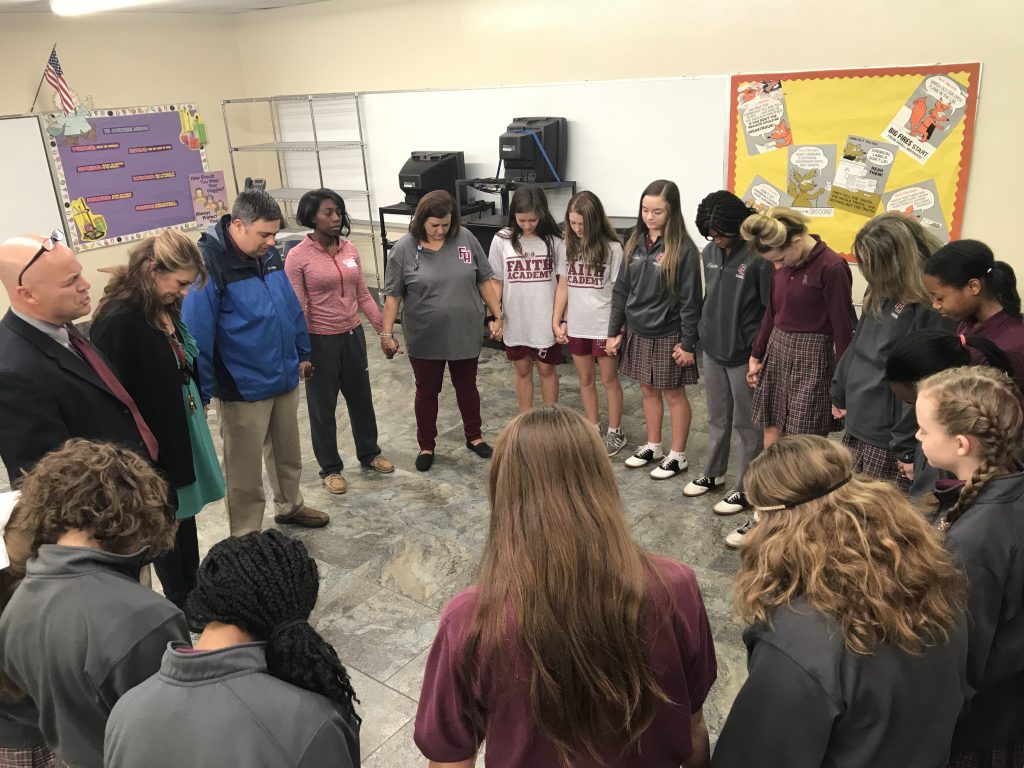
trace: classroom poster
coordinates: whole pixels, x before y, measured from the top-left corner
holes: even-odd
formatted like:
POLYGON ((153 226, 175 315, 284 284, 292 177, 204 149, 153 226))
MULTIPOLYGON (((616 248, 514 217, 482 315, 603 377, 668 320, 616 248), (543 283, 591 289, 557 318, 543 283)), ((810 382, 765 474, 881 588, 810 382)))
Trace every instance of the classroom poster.
POLYGON ((882 138, 893 143, 903 152, 922 164, 926 163, 956 125, 964 118, 968 95, 967 90, 953 78, 942 75, 934 75, 923 79, 900 109, 882 134, 882 138))
POLYGON ((741 116, 748 154, 753 155, 766 153, 789 146, 792 142, 792 135, 790 131, 782 80, 762 80, 758 81, 740 83, 736 88, 737 105, 741 116))
POLYGON ((792 197, 775 185, 760 176, 755 176, 741 198, 747 206, 759 212, 763 212, 773 207, 782 206, 791 206, 793 201, 792 197))
POLYGON ((224 171, 215 171, 189 175, 189 186, 192 191, 192 200, 195 222, 204 226, 216 223, 223 215, 229 213, 224 171))
MULTIPOLYGON (((824 208, 833 212, 831 216, 816 215, 812 229, 832 248, 852 260, 852 240, 871 214, 864 190, 868 180, 876 180, 874 194, 883 197, 872 212, 878 216, 892 200, 892 192, 919 187, 933 193, 936 203, 924 212, 917 210, 923 222, 933 221, 953 238, 960 236, 966 198, 981 73, 980 63, 943 64, 798 72, 743 73, 733 76, 730 82, 730 137, 726 188, 749 200, 752 188, 766 184, 789 194, 792 186, 805 193, 794 205, 811 203, 808 212, 820 214, 824 208), (786 122, 791 141, 783 151, 751 152, 740 103, 744 94, 757 98, 758 83, 776 83, 783 85, 786 122), (927 142, 914 137, 920 151, 912 155, 884 136, 898 111, 911 108, 923 92, 927 116, 940 98, 950 106, 945 123, 933 114, 934 126, 923 126, 927 142), (794 147, 837 147, 831 168, 800 168, 789 164, 794 147), (871 149, 887 150, 894 155, 886 179, 881 155, 871 149), (828 192, 808 201, 824 185, 828 192), (872 159, 861 158, 857 149, 865 149, 872 159), (928 155, 925 166, 917 158, 922 152, 928 155), (835 178, 821 176, 831 171, 835 178), (858 147, 847 147, 852 140, 858 147), (931 186, 921 181, 926 176, 931 186)), ((814 166, 813 162, 801 155, 803 165, 814 166)), ((911 127, 900 128, 909 135, 911 127)))
POLYGON ((936 235, 946 243, 951 239, 934 180, 928 179, 912 185, 898 189, 883 195, 883 204, 886 212, 897 212, 917 218, 921 224, 932 229, 936 235))
POLYGON ((835 210, 828 205, 829 194, 835 174, 836 145, 794 145, 789 147, 787 175, 787 193, 792 199, 791 206, 809 216, 816 217, 832 217, 835 210))
POLYGON ((833 207, 870 218, 876 214, 895 158, 895 149, 892 145, 864 137, 850 135, 847 139, 838 162, 836 174, 829 197, 829 202, 833 207))
POLYGON ((91 130, 73 135, 50 133, 48 149, 63 205, 71 246, 77 251, 137 240, 165 227, 177 226, 194 227, 195 217, 189 175, 205 172, 205 124, 193 105, 158 106, 92 111, 83 116, 91 130))

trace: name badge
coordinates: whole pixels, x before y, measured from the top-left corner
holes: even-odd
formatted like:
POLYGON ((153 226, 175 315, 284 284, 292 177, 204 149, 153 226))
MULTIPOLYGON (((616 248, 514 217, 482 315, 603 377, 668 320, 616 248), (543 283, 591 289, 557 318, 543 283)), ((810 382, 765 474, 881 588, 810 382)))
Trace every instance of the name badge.
POLYGON ((470 248, 462 246, 458 247, 459 257, 464 263, 468 264, 472 264, 472 252, 470 248))

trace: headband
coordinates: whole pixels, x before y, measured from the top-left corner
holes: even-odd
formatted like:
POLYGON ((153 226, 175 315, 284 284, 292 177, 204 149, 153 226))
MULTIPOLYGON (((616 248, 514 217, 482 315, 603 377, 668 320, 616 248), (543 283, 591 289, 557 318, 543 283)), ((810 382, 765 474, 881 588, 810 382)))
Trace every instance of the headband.
POLYGON ((19 491, 0 492, 0 570, 6 569, 10 564, 6 546, 4 539, 4 533, 11 516, 14 507, 20 495, 19 491))
POLYGON ((807 497, 794 501, 771 506, 759 507, 755 507, 758 512, 776 511, 794 508, 821 498, 837 490, 849 482, 853 478, 852 474, 846 477, 835 484, 819 492, 807 497))

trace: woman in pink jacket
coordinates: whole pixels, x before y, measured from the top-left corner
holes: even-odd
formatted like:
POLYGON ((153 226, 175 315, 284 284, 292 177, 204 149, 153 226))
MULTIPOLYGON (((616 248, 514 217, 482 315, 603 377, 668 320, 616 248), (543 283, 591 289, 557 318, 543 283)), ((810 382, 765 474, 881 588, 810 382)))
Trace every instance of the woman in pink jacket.
POLYGON ((305 384, 313 447, 324 485, 329 492, 339 495, 347 490, 347 483, 341 474, 343 463, 338 450, 335 412, 339 391, 345 398, 358 459, 362 466, 383 473, 394 472, 394 465, 381 454, 369 376, 365 338, 358 314, 360 309, 377 331, 381 330, 381 313, 366 285, 357 251, 353 243, 344 237, 350 233, 350 222, 343 199, 332 189, 318 189, 304 194, 298 203, 297 218, 300 224, 314 230, 288 252, 285 262, 285 270, 305 315, 309 333, 314 376, 305 384))

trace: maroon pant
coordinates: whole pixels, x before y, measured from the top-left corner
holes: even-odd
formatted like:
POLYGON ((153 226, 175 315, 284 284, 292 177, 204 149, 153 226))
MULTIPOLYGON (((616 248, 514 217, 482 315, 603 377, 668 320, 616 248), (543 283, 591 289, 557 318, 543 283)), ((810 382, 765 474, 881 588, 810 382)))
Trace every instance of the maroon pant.
POLYGON ((466 440, 471 441, 481 438, 481 428, 480 399, 476 384, 478 358, 448 361, 416 358, 410 356, 416 387, 414 408, 417 424, 417 440, 421 450, 434 451, 437 434, 438 397, 443 381, 444 369, 447 362, 451 380, 455 390, 457 402, 462 418, 466 440))

